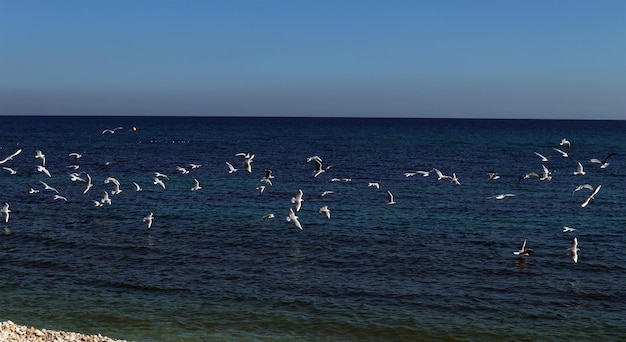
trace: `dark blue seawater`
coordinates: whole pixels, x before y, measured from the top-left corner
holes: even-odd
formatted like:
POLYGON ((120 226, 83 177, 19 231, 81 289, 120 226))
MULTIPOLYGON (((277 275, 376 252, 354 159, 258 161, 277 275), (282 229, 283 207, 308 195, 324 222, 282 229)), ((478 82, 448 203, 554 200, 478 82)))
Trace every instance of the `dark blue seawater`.
POLYGON ((626 334, 626 121, 478 120, 289 118, 0 117, 0 161, 20 148, 23 152, 2 165, 18 170, 14 176, 0 169, 0 202, 10 203, 10 222, 0 224, 0 319, 47 329, 69 330, 139 341, 314 341, 567 340, 621 340, 626 334), (518 181, 522 174, 543 169, 535 151, 548 156, 552 179, 544 182, 535 177, 518 181), (305 193, 302 208, 297 214, 304 229, 300 230, 285 219, 299 188, 305 193), (407 177, 403 173, 434 168, 458 176, 460 186, 432 175, 407 177), (83 195, 84 182, 69 180, 71 163, 93 178, 93 188, 83 195), (114 189, 107 176, 120 180, 122 192, 111 196, 112 204, 97 207, 92 204, 114 189), (589 190, 573 191, 577 184, 603 185, 588 207, 580 207, 589 190), (305 161, 315 154, 332 168, 313 178, 314 163, 305 161), (43 151, 51 178, 36 170, 35 150, 43 151), (566 250, 575 236, 580 248, 578 264, 571 261, 566 250), (535 254, 521 258, 513 254, 525 238, 535 254), (567 159, 555 151, 563 137, 573 145, 567 159), (605 157, 609 152, 617 152, 605 170, 588 160, 605 157), (251 174, 245 171, 239 152, 254 154, 251 174), (156 171, 169 175, 165 190, 152 182, 156 171), (55 200, 40 180, 57 189, 68 201, 55 200), (273 186, 260 181, 266 168, 273 170, 273 186), (192 163, 203 165, 185 175, 175 169, 192 163), (501 192, 520 195, 502 200, 484 200, 501 192), (585 176, 573 176, 578 160, 585 166, 585 176), (141 219, 153 211, 154 225, 149 229, 141 219), (331 220, 317 212, 325 204, 332 210, 331 220), (501 180, 487 181, 487 172, 499 172, 501 180), (387 205, 387 189, 394 194, 397 205, 387 205), (114 134, 100 134, 104 129, 121 126, 114 134), (229 175, 225 161, 240 169, 229 175), (196 178, 203 189, 190 191, 196 178), (572 233, 562 233, 563 225, 576 228, 572 233), (135 192, 133 181, 143 186, 143 192, 135 192), (80 159, 67 155, 73 151, 83 154, 80 159), (380 190, 367 185, 371 182, 380 182, 380 190), (29 194, 29 185, 41 191, 29 194), (274 212, 273 220, 260 218, 274 212), (263 194, 255 188, 266 184, 263 194), (319 198, 323 191, 336 192, 319 198))

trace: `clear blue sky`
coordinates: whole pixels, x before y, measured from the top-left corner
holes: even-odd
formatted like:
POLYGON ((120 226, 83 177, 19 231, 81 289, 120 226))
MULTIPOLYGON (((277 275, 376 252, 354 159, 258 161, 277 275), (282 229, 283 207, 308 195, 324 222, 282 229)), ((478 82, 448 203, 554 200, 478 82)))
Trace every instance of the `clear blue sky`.
POLYGON ((486 0, 373 1, 365 0, 244 0, 166 1, 0 0, 0 115, 190 115, 215 116, 343 116, 493 118, 626 119, 626 1, 486 0))

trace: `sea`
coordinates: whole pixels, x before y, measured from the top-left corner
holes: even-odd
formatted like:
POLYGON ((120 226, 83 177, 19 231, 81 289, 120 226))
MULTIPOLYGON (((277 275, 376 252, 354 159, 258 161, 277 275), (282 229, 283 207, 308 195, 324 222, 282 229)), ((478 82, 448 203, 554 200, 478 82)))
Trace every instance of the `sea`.
POLYGON ((626 337, 626 121, 245 117, 4 117, 0 117, 0 160, 20 152, 2 163, 0 173, 0 203, 9 203, 9 222, 0 215, 0 320, 43 329, 66 330, 136 341, 619 341, 626 337), (581 205, 592 191, 577 185, 602 186, 586 207, 581 205), (526 257, 514 254, 524 241, 534 252, 526 257), (578 261, 574 262, 569 250, 575 238, 578 243, 578 261), (301 189, 303 201, 299 212, 292 200, 301 189), (287 220, 291 207, 303 229, 287 220), (605 168, 590 161, 611 155, 605 168), (322 174, 313 176, 317 167, 314 156, 320 158, 322 174), (323 205, 331 209, 330 219, 318 211, 323 205), (574 175, 579 161, 586 174, 574 175), (153 212, 151 228, 143 219, 153 212), (489 181, 489 173, 497 173, 501 178, 489 181), (230 174, 226 161, 239 170, 230 174), (88 174, 93 186, 85 192, 88 174), (388 192, 392 193, 395 204, 388 204, 388 192), (202 189, 191 191, 196 179, 202 189), (105 191, 112 203, 102 203, 105 191), (500 200, 491 196, 513 194, 500 200), (250 159, 250 173, 243 165, 250 159), (548 158, 544 163, 535 152, 548 158))

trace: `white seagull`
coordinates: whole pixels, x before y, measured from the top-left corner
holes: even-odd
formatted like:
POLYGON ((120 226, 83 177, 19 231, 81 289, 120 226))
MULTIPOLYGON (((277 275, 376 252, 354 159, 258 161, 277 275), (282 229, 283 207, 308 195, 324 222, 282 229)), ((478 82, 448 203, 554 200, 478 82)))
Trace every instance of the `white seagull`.
POLYGON ((103 196, 102 200, 101 198, 101 203, 103 204, 105 203, 109 205, 111 205, 111 200, 107 191, 104 191, 103 196))
POLYGON ((451 178, 450 176, 451 182, 452 183, 458 185, 460 185, 460 183, 455 173, 453 171, 451 178))
POLYGON ((112 195, 116 195, 122 192, 122 191, 120 188, 120 183, 116 178, 112 177, 107 177, 104 181, 104 183, 108 184, 109 183, 113 183, 114 189, 111 193, 112 195))
POLYGON ((298 192, 295 197, 293 197, 290 201, 296 205, 296 212, 300 211, 302 204, 302 202, 305 200, 301 197, 303 197, 303 191, 300 189, 299 188, 298 192))
POLYGON ((267 183, 271 186, 273 186, 271 179, 275 178, 276 177, 271 174, 273 173, 271 169, 266 169, 264 170, 265 174, 264 177, 259 181, 262 181, 267 183))
POLYGON ((598 193, 601 187, 601 185, 599 185, 595 187, 590 195, 581 203, 581 207, 586 207, 590 202, 590 201, 594 199, 596 194, 598 193))
POLYGON ((567 233, 575 231, 576 229, 571 227, 565 226, 563 228, 563 233, 567 233))
POLYGON ((185 168, 178 166, 176 168, 181 174, 186 175, 184 174, 189 174, 189 170, 188 170, 185 168))
POLYGON ((132 183, 135 185, 135 189, 137 192, 142 191, 142 188, 138 183, 134 182, 132 183))
POLYGON ((579 162, 577 162, 577 170, 572 174, 577 175, 584 175, 587 173, 584 170, 583 165, 579 162))
POLYGON ((518 194, 506 193, 502 194, 499 194, 492 196, 486 198, 486 200, 494 199, 499 200, 501 200, 507 197, 511 197, 518 196, 518 194))
POLYGON ((387 192, 388 202, 387 204, 390 205, 396 204, 395 200, 394 202, 394 197, 392 193, 388 190, 387 192))
POLYGON ((588 183, 577 186, 573 191, 573 193, 583 189, 587 189, 593 191, 594 189, 594 187, 588 183))
POLYGON ((55 194, 53 198, 55 200, 62 200, 67 202, 67 198, 63 196, 56 194, 55 194))
POLYGON ((325 205, 319 209, 319 213, 325 214, 324 215, 328 218, 326 219, 330 219, 331 213, 329 208, 327 208, 329 207, 325 205))
POLYGON ((605 168, 609 165, 608 160, 610 158, 616 154, 615 152, 611 152, 613 153, 609 153, 603 160, 599 160, 595 158, 591 159, 590 162, 594 163, 598 163, 600 164, 600 168, 605 168))
POLYGON ((9 209, 9 205, 8 202, 5 202, 3 207, 1 211, 0 211, 4 216, 4 222, 7 223, 8 223, 9 219, 9 213, 12 211, 9 209))
POLYGON ((380 184, 377 182, 369 182, 368 185, 368 187, 373 187, 377 189, 381 188, 380 187, 380 184))
POLYGON ((437 180, 449 179, 452 177, 443 174, 441 171, 435 168, 433 168, 432 171, 434 171, 437 175, 437 180))
POLYGON ((42 152, 41 150, 36 150, 36 153, 34 158, 39 159, 41 159, 42 163, 42 166, 45 166, 46 162, 45 156, 42 152))
POLYGON ((81 158, 82 156, 83 155, 76 152, 71 152, 73 153, 69 153, 68 156, 72 156, 76 158, 77 159, 81 158))
POLYGON ((14 157, 18 155, 22 152, 22 149, 18 149, 17 151, 4 159, 0 161, 0 164, 3 164, 7 162, 8 161, 13 160, 14 157))
POLYGON ((143 222, 145 222, 147 223, 147 227, 148 229, 151 228, 153 221, 153 212, 150 212, 147 216, 143 218, 143 222))
POLYGON ((42 181, 39 182, 44 186, 44 190, 50 190, 56 192, 58 195, 59 191, 58 190, 50 186, 46 183, 42 181))
POLYGON ((540 158, 542 162, 548 162, 548 158, 541 154, 537 152, 534 152, 534 154, 535 154, 540 158))
POLYGON ((314 156, 307 158, 307 162, 313 161, 316 165, 316 169, 313 173, 313 177, 317 177, 318 176, 326 171, 323 167, 321 158, 317 156, 314 156))
POLYGON ((272 213, 268 214, 267 214, 263 216, 262 217, 263 220, 270 219, 274 218, 276 216, 272 213))
POLYGON ((251 166, 255 156, 253 153, 251 156, 244 159, 243 165, 246 169, 248 173, 251 173, 252 171, 252 166, 251 166))
POLYGON ((570 141, 569 141, 565 138, 563 138, 560 143, 559 145, 562 146, 566 146, 569 153, 570 150, 571 152, 571 145, 570 141))
POLYGON ((159 172, 154 172, 155 177, 160 178, 164 178, 169 180, 169 177, 166 175, 159 172))
POLYGON ((516 255, 523 256, 528 256, 533 253, 534 253, 534 250, 526 248, 527 240, 525 239, 519 249, 519 250, 512 252, 516 255))
POLYGON ((92 180, 89 174, 86 174, 86 182, 85 187, 83 191, 83 194, 85 194, 92 188, 93 184, 92 185, 92 180))
POLYGON ((489 172, 488 174, 487 172, 488 180, 489 181, 491 181, 500 179, 502 177, 497 173, 493 172, 489 172))
POLYGON ((115 133, 115 131, 122 129, 124 128, 122 127, 115 127, 117 128, 109 129, 104 129, 101 134, 111 134, 115 133))
POLYGON ((569 254, 572 260, 576 263, 578 262, 578 251, 580 251, 580 249, 578 247, 578 242, 576 237, 574 237, 569 248, 568 249, 569 254))
POLYGON ((191 191, 196 191, 202 189, 198 180, 194 178, 194 185, 192 186, 191 191))
POLYGON ((37 166, 37 170, 38 172, 42 172, 44 173, 49 177, 51 177, 51 175, 49 171, 43 166, 37 166))
POLYGON ((569 157, 568 156, 568 153, 557 148, 553 148, 553 150, 554 150, 560 154, 565 158, 569 157))
POLYGON ((227 162, 225 162, 229 169, 228 173, 230 174, 238 171, 239 170, 232 165, 232 164, 226 161, 227 162))
POLYGON ((3 167, 1 168, 9 172, 10 175, 14 175, 18 172, 17 171, 9 167, 3 167))
POLYGON ((289 209, 289 216, 287 217, 287 221, 290 222, 292 222, 295 226, 301 230, 303 230, 303 228, 296 215, 291 207, 289 209))
POLYGON ((156 185, 160 185, 164 190, 166 187, 166 186, 164 182, 159 178, 155 177, 153 183, 156 185))

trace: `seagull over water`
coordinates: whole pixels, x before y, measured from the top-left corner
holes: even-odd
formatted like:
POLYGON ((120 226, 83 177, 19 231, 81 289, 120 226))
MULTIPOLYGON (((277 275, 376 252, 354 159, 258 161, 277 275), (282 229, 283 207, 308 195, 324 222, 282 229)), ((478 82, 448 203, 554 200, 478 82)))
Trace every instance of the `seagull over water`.
POLYGON ((329 208, 327 208, 329 207, 325 205, 319 209, 319 213, 325 214, 324 215, 328 218, 326 219, 330 219, 331 213, 329 208))
POLYGON ((565 158, 569 157, 568 156, 568 153, 557 148, 553 148, 553 150, 554 150, 560 154, 565 158))
POLYGON ((498 173, 494 172, 489 172, 488 174, 487 172, 488 180, 488 181, 492 181, 500 179, 501 177, 498 173))
POLYGON ((124 128, 122 127, 115 127, 117 128, 109 129, 104 129, 101 134, 111 134, 115 133, 115 131, 122 129, 124 128))
POLYGON ((4 159, 0 161, 0 164, 3 164, 7 162, 8 161, 13 160, 14 157, 18 155, 22 152, 22 149, 18 149, 17 151, 4 159))
POLYGON ((599 160, 595 158, 591 159, 590 162, 600 164, 600 168, 605 168, 609 165, 608 160, 610 158, 617 154, 614 152, 611 153, 609 153, 604 159, 600 160, 599 160))
POLYGON ((146 222, 147 224, 147 228, 150 229, 152 225, 153 221, 153 212, 150 212, 147 216, 143 218, 143 222, 146 222))
POLYGON ((166 188, 166 186, 164 182, 159 178, 155 177, 153 182, 155 185, 159 185, 160 186, 164 189, 166 188))
POLYGON ((4 202, 3 208, 0 211, 4 216, 4 222, 7 223, 8 223, 9 219, 9 214, 11 211, 9 208, 9 204, 8 202, 4 202))
POLYGON ((369 182, 368 185, 368 187, 373 187, 377 189, 381 188, 380 187, 380 184, 377 182, 369 182))
POLYGON ((388 202, 387 204, 389 205, 393 205, 397 203, 395 202, 393 194, 388 190, 387 192, 388 202))
POLYGON ((91 189, 93 185, 92 180, 89 174, 86 174, 86 182, 85 187, 83 191, 83 194, 85 194, 91 189))
POLYGON ((302 204, 302 202, 305 200, 301 197, 303 197, 303 191, 300 189, 299 188, 298 192, 295 197, 293 197, 290 201, 296 205, 296 212, 300 211, 302 204))
POLYGON ((533 253, 535 252, 533 251, 535 250, 526 248, 527 240, 525 239, 519 249, 519 250, 512 252, 516 255, 523 256, 528 256, 533 253))
POLYGON ((486 198, 485 200, 495 199, 497 200, 501 200, 507 197, 511 197, 518 196, 518 194, 506 193, 502 194, 499 194, 492 196, 486 198))
POLYGON ((9 167, 3 167, 1 168, 9 172, 10 175, 14 175, 18 172, 17 171, 9 167))
POLYGON ((570 256, 570 257, 576 264, 578 261, 578 253, 580 250, 578 247, 578 242, 576 237, 574 237, 569 248, 568 247, 568 252, 570 256))
POLYGON ((548 162, 548 158, 541 154, 537 152, 534 152, 534 154, 535 154, 540 158, 542 162, 548 162))
POLYGON ((292 223, 298 228, 301 230, 303 230, 303 228, 300 222, 299 221, 298 217, 294 212, 292 208, 290 206, 289 211, 289 216, 287 217, 287 221, 292 223))
POLYGON ((326 171, 326 169, 324 169, 322 163, 322 159, 318 156, 313 156, 308 158, 307 159, 307 163, 311 161, 315 162, 316 165, 316 169, 313 173, 313 177, 317 177, 318 176, 326 171))
POLYGON ((135 190, 138 192, 142 191, 142 188, 138 183, 134 182, 133 183, 135 187, 135 190))
POLYGON ((202 189, 198 180, 194 178, 194 185, 192 186, 191 191, 196 191, 202 189))
POLYGON ((232 164, 226 161, 227 162, 225 162, 229 169, 228 173, 230 174, 238 171, 239 170, 232 165, 232 164))
POLYGON ((577 175, 584 175, 587 173, 584 170, 583 165, 579 162, 577 162, 577 170, 572 174, 577 175))
POLYGON ((564 226, 563 229, 563 233, 567 233, 575 231, 577 229, 570 227, 564 226))
POLYGON ((560 143, 559 145, 562 146, 566 146, 569 153, 570 150, 571 152, 571 145, 570 141, 565 138, 563 138, 560 143))
POLYGON ((46 183, 42 181, 39 182, 44 186, 44 190, 50 190, 56 192, 58 195, 59 191, 58 190, 50 186, 46 183))
POLYGON ((51 175, 49 171, 43 166, 39 166, 38 164, 37 169, 38 170, 36 171, 41 172, 45 174, 49 177, 51 177, 51 175))
POLYGON ((40 159, 42 162, 42 166, 44 166, 46 165, 46 161, 45 156, 42 152, 41 150, 37 150, 35 156, 36 159, 40 159))
POLYGON ((581 203, 581 207, 585 207, 589 204, 591 200, 595 199, 595 196, 599 191, 601 187, 601 185, 599 185, 595 187, 590 195, 581 203))
POLYGON ((594 187, 588 183, 577 186, 573 191, 573 193, 583 189, 587 189, 593 191, 594 189, 594 187))

